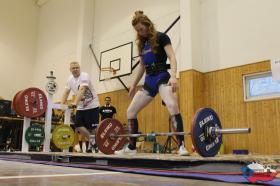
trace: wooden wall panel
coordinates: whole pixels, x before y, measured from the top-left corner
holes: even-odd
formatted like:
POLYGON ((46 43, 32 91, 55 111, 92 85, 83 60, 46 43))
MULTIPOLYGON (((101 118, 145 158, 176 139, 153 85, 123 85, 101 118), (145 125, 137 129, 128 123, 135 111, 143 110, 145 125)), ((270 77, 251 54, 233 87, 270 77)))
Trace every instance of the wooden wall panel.
MULTIPOLYGON (((204 78, 205 82, 205 106, 213 108, 218 114, 220 118, 223 128, 233 128, 248 127, 248 123, 246 121, 246 109, 244 106, 243 96, 243 92, 242 75, 238 69, 230 69, 226 70, 210 73, 206 73, 204 78)), ((248 135, 225 135, 224 140, 225 148, 226 152, 230 152, 234 149, 248 149, 248 135)))
POLYGON ((211 72, 204 74, 204 82, 205 88, 204 92, 205 106, 209 106, 215 109, 220 117, 223 127, 228 128, 251 127, 252 133, 248 135, 224 135, 225 153, 231 153, 233 149, 248 149, 251 153, 270 154, 279 154, 280 150, 280 131, 278 126, 280 125, 279 118, 279 108, 280 101, 279 99, 255 101, 251 102, 244 102, 243 87, 243 74, 247 74, 266 71, 270 70, 270 61, 266 61, 247 65, 211 72))
MULTIPOLYGON (((204 83, 203 78, 203 74, 194 70, 189 70, 184 72, 180 73, 180 81, 179 92, 180 110, 183 118, 184 124, 184 128, 185 132, 189 132, 190 131, 192 119, 197 109, 204 106, 203 91, 204 83)), ((185 143, 188 150, 191 151, 191 140, 190 136, 186 136, 188 137, 185 137, 185 143)))

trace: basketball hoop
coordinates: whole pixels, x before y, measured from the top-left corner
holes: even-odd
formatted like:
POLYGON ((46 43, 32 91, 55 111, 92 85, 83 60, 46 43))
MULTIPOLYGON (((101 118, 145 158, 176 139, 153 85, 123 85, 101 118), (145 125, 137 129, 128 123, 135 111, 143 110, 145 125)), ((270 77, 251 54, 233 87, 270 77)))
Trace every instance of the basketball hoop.
POLYGON ((111 79, 116 75, 117 71, 116 69, 109 67, 105 67, 107 68, 101 68, 101 79, 105 80, 109 80, 111 79))

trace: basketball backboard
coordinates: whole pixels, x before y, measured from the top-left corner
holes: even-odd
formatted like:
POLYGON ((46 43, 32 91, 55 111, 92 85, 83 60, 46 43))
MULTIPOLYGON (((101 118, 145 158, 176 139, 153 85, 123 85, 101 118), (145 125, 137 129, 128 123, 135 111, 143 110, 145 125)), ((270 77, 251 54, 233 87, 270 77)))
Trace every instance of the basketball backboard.
POLYGON ((99 80, 102 81, 109 79, 111 79, 124 76, 131 74, 132 70, 132 64, 133 48, 133 44, 134 43, 130 42, 107 50, 101 52, 100 59, 100 66, 101 68, 100 73, 99 80), (108 79, 108 71, 102 69, 114 69, 114 73, 109 73, 110 77, 108 79))

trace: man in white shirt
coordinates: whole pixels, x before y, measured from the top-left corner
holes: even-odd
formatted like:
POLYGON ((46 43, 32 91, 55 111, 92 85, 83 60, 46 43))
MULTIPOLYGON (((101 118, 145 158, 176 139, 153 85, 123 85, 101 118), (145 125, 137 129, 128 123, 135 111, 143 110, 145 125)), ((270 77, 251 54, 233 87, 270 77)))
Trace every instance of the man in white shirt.
POLYGON ((75 94, 75 98, 71 106, 73 108, 77 108, 77 110, 74 125, 77 131, 82 135, 86 136, 89 141, 91 145, 87 151, 90 152, 93 147, 97 153, 97 146, 95 142, 95 139, 93 135, 98 125, 99 121, 99 100, 91 82, 90 78, 88 74, 80 71, 80 66, 78 62, 70 62, 70 72, 73 74, 69 76, 62 98, 61 103, 66 104, 67 99, 71 91, 75 94))

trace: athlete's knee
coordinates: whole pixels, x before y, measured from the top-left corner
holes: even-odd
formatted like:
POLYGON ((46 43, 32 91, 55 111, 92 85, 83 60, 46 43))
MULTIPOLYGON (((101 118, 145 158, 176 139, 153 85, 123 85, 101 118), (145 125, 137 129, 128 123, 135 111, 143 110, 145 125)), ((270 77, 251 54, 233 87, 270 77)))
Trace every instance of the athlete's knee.
POLYGON ((135 119, 137 117, 137 113, 133 107, 131 106, 129 106, 127 110, 127 118, 130 119, 135 119))
POLYGON ((171 113, 172 111, 172 114, 176 114, 180 112, 179 111, 178 103, 174 101, 172 101, 164 103, 166 104, 166 106, 171 113))

